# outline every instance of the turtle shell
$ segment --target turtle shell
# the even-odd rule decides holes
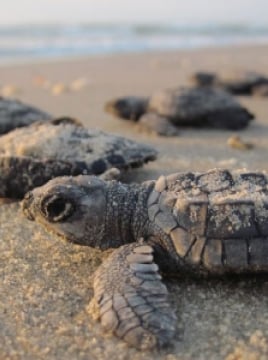
[[[235,171],[231,173],[227,170],[215,169],[204,173],[181,173],[159,178],[155,184],[154,189],[148,200],[148,212],[150,220],[156,223],[163,231],[169,235],[179,258],[191,265],[199,268],[203,266],[207,270],[217,273],[227,272],[267,271],[268,267],[268,226],[267,222],[268,214],[268,183],[266,174],[247,171]]]
[[[47,113],[40,110],[32,106],[23,103],[17,100],[0,97],[0,134],[6,133],[16,128],[26,126],[32,124],[33,122],[52,119],[52,116]]]
[[[253,116],[244,108],[229,94],[222,90],[209,87],[202,87],[198,88],[188,88],[170,89],[157,92],[153,94],[150,98],[147,112],[154,112],[161,116],[168,118],[175,124],[179,126],[186,126],[209,127],[233,129],[240,129],[246,127]]]

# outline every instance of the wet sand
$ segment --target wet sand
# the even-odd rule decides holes
[[[19,203],[3,203],[0,207],[0,359],[149,359],[153,358],[160,359],[266,359],[268,355],[268,276],[246,278],[201,280],[191,279],[169,280],[168,285],[178,317],[178,334],[173,347],[159,353],[142,353],[129,348],[122,342],[112,337],[103,336],[100,327],[88,316],[86,309],[92,295],[92,274],[102,259],[102,254],[94,250],[64,243],[43,231],[39,226],[24,219],[20,212]],[[114,97],[122,95],[149,95],[153,90],[189,84],[189,75],[198,70],[227,71],[237,69],[254,70],[268,75],[268,51],[266,46],[236,48],[209,49],[164,53],[121,55],[20,65],[0,68],[0,85],[17,89],[15,96],[57,116],[66,115],[77,117],[87,126],[123,135],[155,146],[159,152],[158,160],[142,168],[128,173],[125,177],[126,181],[139,181],[156,178],[162,174],[187,170],[201,171],[216,167],[257,169],[268,170],[268,98],[239,97],[239,101],[256,115],[256,120],[246,129],[238,133],[241,138],[256,145],[253,149],[245,151],[234,149],[227,145],[228,138],[233,135],[232,131],[181,129],[179,137],[165,138],[143,133],[133,124],[115,119],[103,111],[103,104]],[[70,84],[79,79],[87,79],[79,89],[67,91]],[[58,85],[56,92],[51,89]]]

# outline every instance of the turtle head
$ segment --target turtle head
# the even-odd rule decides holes
[[[112,114],[116,116],[127,120],[138,121],[138,120],[146,111],[148,103],[148,99],[144,97],[132,96],[127,96],[129,97],[125,97],[116,99],[109,101],[105,104],[105,111]]]
[[[23,212],[29,220],[34,220],[42,225],[49,231],[64,238],[68,241],[78,244],[101,248],[107,248],[102,242],[104,236],[105,228],[106,206],[107,183],[99,178],[92,176],[78,176],[76,177],[59,177],[52,180],[43,186],[36,188],[32,191],[27,193],[22,203]]]

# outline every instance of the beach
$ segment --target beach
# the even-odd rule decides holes
[[[0,66],[0,86],[9,88],[12,96],[57,116],[70,116],[80,119],[87,127],[100,129],[127,137],[154,146],[159,152],[158,159],[141,168],[129,171],[122,180],[128,182],[141,182],[148,179],[156,179],[159,175],[183,171],[203,171],[217,167],[230,169],[245,168],[252,170],[268,170],[268,97],[236,97],[256,118],[246,129],[237,133],[232,131],[204,129],[181,129],[178,137],[166,138],[143,132],[133,123],[115,118],[104,112],[104,103],[114,98],[127,95],[149,95],[156,90],[189,85],[191,75],[196,71],[204,70],[217,72],[238,70],[255,71],[268,76],[268,48],[263,45],[240,46],[159,52],[107,55],[97,55],[86,58],[63,59]],[[103,336],[100,327],[88,315],[86,309],[92,295],[92,275],[104,256],[99,251],[67,244],[46,233],[39,226],[24,219],[18,202],[7,203],[3,200],[0,209],[0,276],[1,280],[0,305],[0,359],[152,359],[152,354],[140,352],[129,348],[122,342],[112,337]],[[167,279],[167,283],[178,318],[178,335],[172,348],[153,354],[154,359],[183,359],[265,359],[268,355],[268,285],[267,276],[241,278],[201,280],[191,279]],[[253,148],[245,151],[227,146],[228,137],[238,134],[242,140],[253,144]]]

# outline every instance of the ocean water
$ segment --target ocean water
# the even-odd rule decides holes
[[[263,44],[268,43],[268,27],[240,25],[195,26],[157,25],[111,25],[73,24],[71,25],[34,25],[0,26],[0,63],[6,63],[13,61],[43,59],[100,54],[125,53],[183,49],[218,46],[224,46],[232,44],[261,43]]]

